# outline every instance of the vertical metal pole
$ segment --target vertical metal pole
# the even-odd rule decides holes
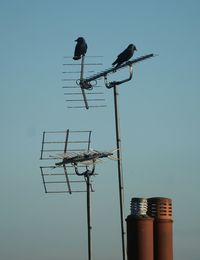
[[[92,260],[92,245],[91,232],[92,228],[91,223],[91,215],[90,198],[90,178],[89,173],[86,174],[86,178],[87,194],[87,218],[88,234],[88,260]]]
[[[83,55],[82,55],[81,60],[81,70],[80,79],[80,83],[83,81],[84,67],[84,60],[85,56]],[[80,85],[84,101],[86,109],[89,109],[89,107],[86,96],[84,89],[82,88],[82,84],[80,84]]]
[[[114,105],[116,133],[116,139],[117,151],[117,155],[118,161],[117,159],[118,167],[118,172],[119,192],[120,208],[121,228],[122,248],[122,250],[123,260],[126,260],[126,245],[125,234],[124,215],[124,196],[123,177],[122,163],[121,146],[120,127],[120,122],[118,110],[118,93],[117,86],[115,86],[113,87],[114,93]]]

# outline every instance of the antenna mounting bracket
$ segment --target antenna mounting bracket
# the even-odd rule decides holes
[[[123,80],[119,81],[114,81],[108,82],[107,77],[107,75],[104,76],[104,80],[105,86],[109,89],[115,87],[117,85],[119,85],[131,80],[133,75],[133,66],[131,65],[129,65],[129,77]]]

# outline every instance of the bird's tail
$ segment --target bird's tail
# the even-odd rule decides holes
[[[75,56],[74,55],[73,60],[78,60],[82,57],[80,56]]]
[[[112,63],[112,67],[113,66],[118,63],[115,61]]]

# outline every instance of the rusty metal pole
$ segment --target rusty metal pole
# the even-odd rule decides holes
[[[167,198],[156,197],[154,198],[149,198],[148,201],[148,215],[149,215],[154,218],[154,260],[173,260],[173,231],[172,226],[173,222],[172,217],[172,203],[171,199]]]
[[[89,186],[91,186],[89,173],[87,173],[85,177],[86,179],[87,198],[87,219],[88,235],[88,260],[92,260],[92,240],[91,233],[92,229],[91,220],[91,202],[90,191],[91,187]]]
[[[147,210],[147,200],[142,198],[133,198],[131,202],[131,215],[128,216],[126,220],[127,222],[127,252],[128,260],[153,260],[153,218],[150,217],[146,214]]]
[[[126,250],[126,241],[125,236],[126,236],[125,232],[124,213],[124,191],[123,176],[122,159],[121,144],[120,125],[120,121],[118,103],[118,97],[119,95],[117,86],[113,86],[114,102],[115,119],[116,137],[117,155],[118,175],[119,195],[120,212],[121,232],[122,252],[122,259],[125,260],[127,259]]]

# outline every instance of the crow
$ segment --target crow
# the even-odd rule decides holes
[[[78,60],[82,57],[80,56],[85,56],[85,55],[87,51],[87,44],[84,38],[82,37],[80,37],[75,40],[77,43],[75,47],[74,55],[73,59],[76,60]]]
[[[134,44],[130,44],[123,52],[119,54],[117,58],[112,64],[114,67],[115,63],[117,68],[118,67],[123,63],[127,61],[133,56],[135,50],[136,51],[137,51],[136,46]]]

